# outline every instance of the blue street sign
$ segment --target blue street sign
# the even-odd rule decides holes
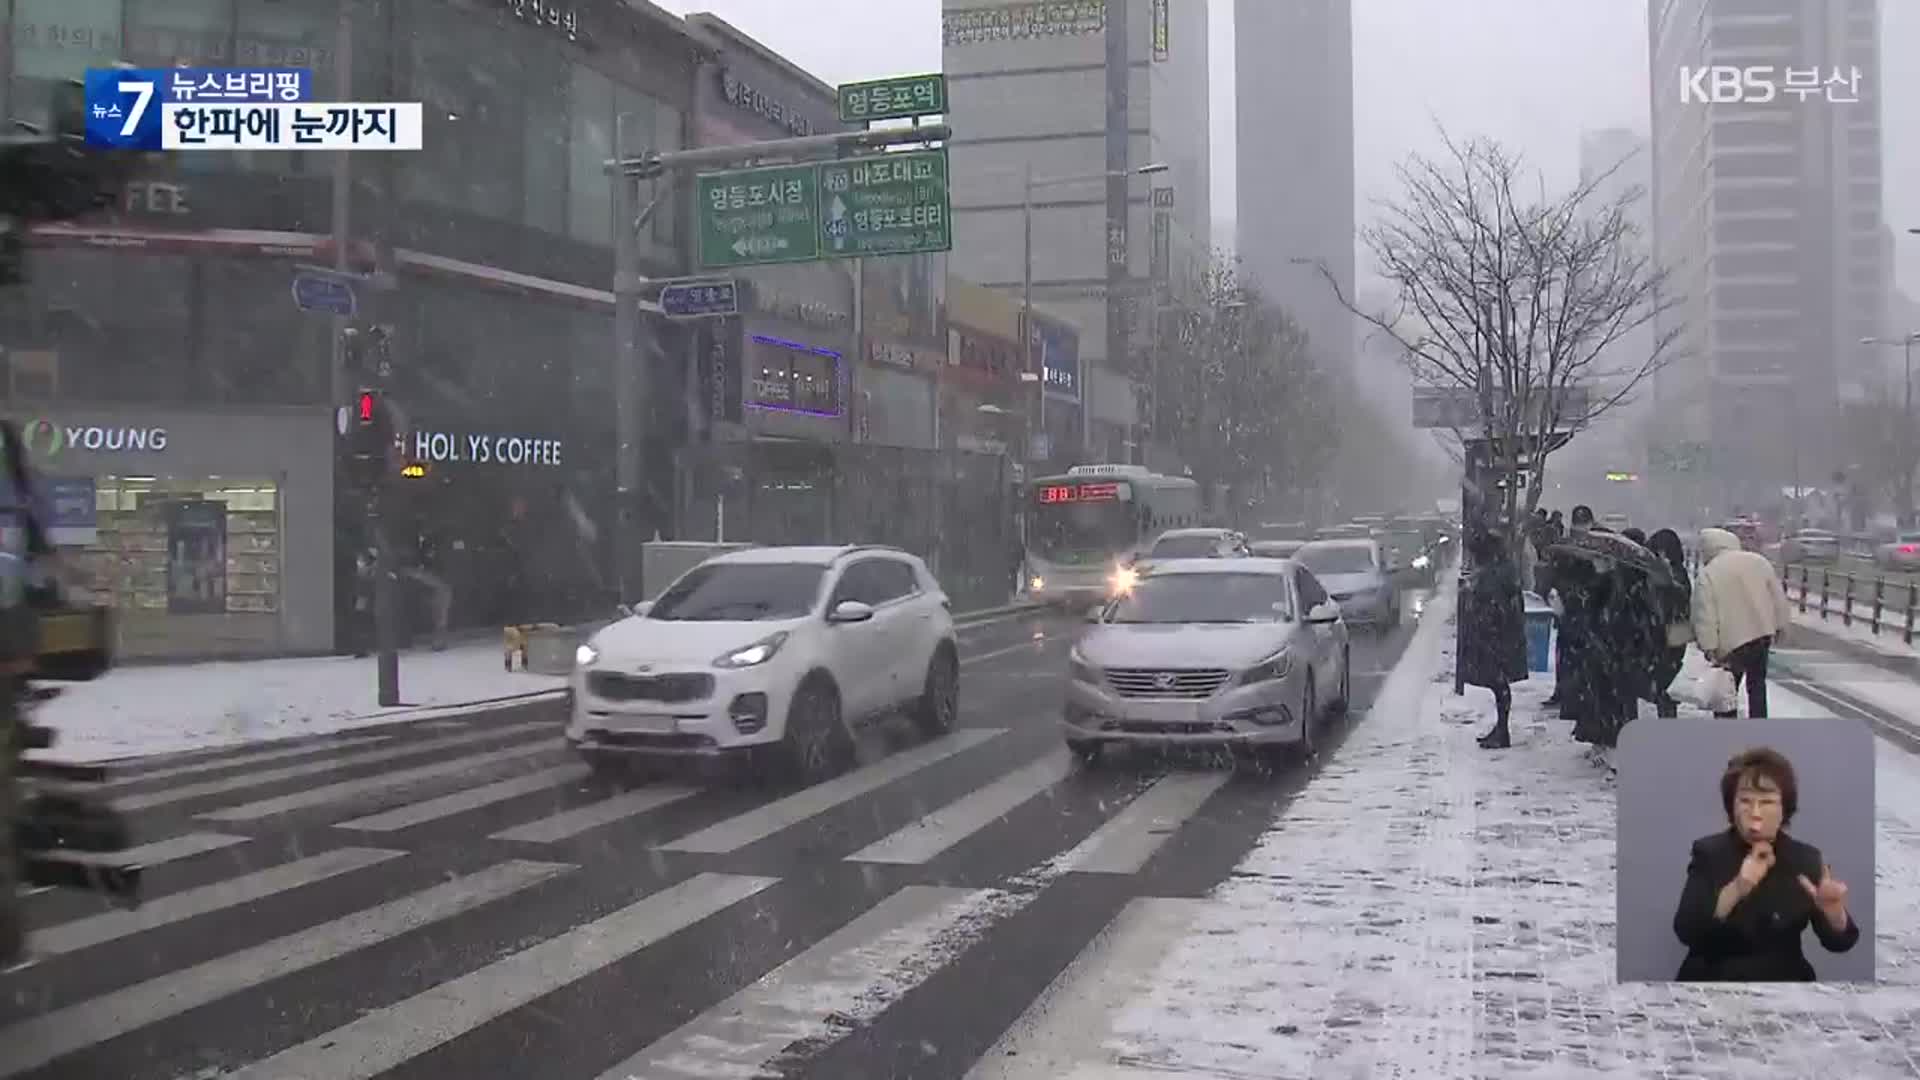
[[[301,310],[351,317],[357,313],[357,298],[350,282],[338,277],[304,273],[295,276],[292,283],[292,295],[295,303]]]
[[[660,306],[663,313],[673,318],[690,318],[738,315],[738,294],[735,282],[730,279],[713,279],[672,283],[664,286],[660,296]]]

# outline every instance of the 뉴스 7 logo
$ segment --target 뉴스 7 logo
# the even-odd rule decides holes
[[[1778,91],[1774,76],[1775,69],[1772,65],[1743,67],[1728,65],[1715,65],[1703,67],[1681,67],[1681,103],[1713,103],[1717,104],[1740,103],[1763,104],[1777,99]]]

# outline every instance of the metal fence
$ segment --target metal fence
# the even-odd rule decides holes
[[[1789,597],[1802,613],[1817,612],[1822,619],[1837,619],[1847,628],[1862,622],[1876,635],[1883,632],[1898,633],[1906,645],[1912,645],[1915,637],[1917,615],[1920,611],[1920,585],[1912,578],[1897,581],[1875,574],[1858,574],[1802,564],[1793,564],[1782,567],[1782,579]]]
[[[1016,493],[1009,465],[1003,456],[863,444],[835,445],[764,441],[706,444],[681,451],[677,459],[675,539],[781,544],[879,543],[900,547],[926,560],[959,610],[1006,604],[1015,586]]]

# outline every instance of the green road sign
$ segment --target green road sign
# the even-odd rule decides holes
[[[947,110],[946,82],[943,74],[926,74],[846,84],[838,87],[839,118],[844,124],[941,114]]]
[[[759,264],[815,260],[822,256],[818,165],[809,164],[767,167],[697,175],[698,259],[701,267],[710,269]]]
[[[947,151],[943,148],[821,163],[819,187],[822,254],[830,258],[907,254],[948,251],[952,248]]]

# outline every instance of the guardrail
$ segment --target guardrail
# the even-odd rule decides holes
[[[1803,564],[1792,564],[1782,567],[1782,580],[1788,595],[1801,613],[1817,612],[1823,620],[1837,617],[1845,627],[1864,621],[1875,635],[1887,631],[1899,634],[1907,646],[1914,644],[1917,620],[1920,616],[1920,586],[1913,578],[1894,582],[1878,574],[1859,574]]]

